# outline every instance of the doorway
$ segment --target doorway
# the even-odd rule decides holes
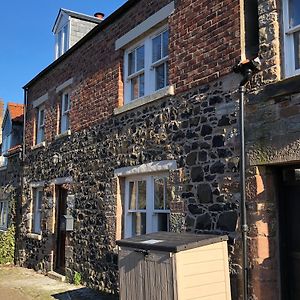
[[[280,233],[281,255],[281,267],[282,289],[282,299],[291,300],[300,300],[300,287],[299,283],[300,275],[300,214],[299,216],[300,208],[300,166],[292,166],[290,167],[286,167],[281,170],[281,186],[279,206],[280,218]]]
[[[63,275],[65,274],[65,255],[66,237],[65,222],[64,215],[66,215],[67,205],[67,190],[65,189],[61,186],[57,186],[56,192],[57,198],[57,206],[56,221],[57,219],[56,226],[56,252],[55,267],[55,271]]]

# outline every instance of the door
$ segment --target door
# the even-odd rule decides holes
[[[281,263],[282,271],[283,294],[282,299],[293,300],[300,300],[300,287],[299,283],[300,277],[300,219],[299,215],[300,209],[300,168],[289,168],[282,171],[282,183],[281,206],[281,233],[282,259]]]
[[[57,201],[57,225],[56,230],[57,234],[56,255],[56,272],[60,273],[61,274],[65,274],[65,255],[66,237],[65,222],[64,215],[66,215],[66,211],[67,205],[66,206],[67,194],[67,190],[63,189],[61,186],[58,186],[57,191],[58,198]]]

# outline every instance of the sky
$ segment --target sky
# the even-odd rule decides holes
[[[95,12],[104,12],[106,17],[127,1],[125,0],[6,0],[1,0],[0,7],[0,98],[3,98],[5,103],[12,102],[23,103],[24,96],[22,87],[54,60],[54,36],[52,32],[52,28],[60,8],[64,8],[93,16]]]

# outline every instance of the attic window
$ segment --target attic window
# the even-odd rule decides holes
[[[69,28],[68,24],[66,24],[57,32],[56,37],[56,58],[57,58],[64,54],[68,49],[68,44]]]

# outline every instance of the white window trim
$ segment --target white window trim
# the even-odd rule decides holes
[[[123,48],[133,41],[138,38],[146,32],[165,20],[172,14],[175,9],[175,7],[174,0],[167,5],[162,8],[157,12],[152,15],[140,24],[116,40],[115,45],[115,49],[117,50]]]
[[[37,107],[42,106],[42,103],[43,105],[45,101],[47,101],[49,96],[48,93],[46,93],[37,99],[33,101],[33,108],[39,108]]]
[[[136,166],[119,168],[120,169],[115,169],[114,174],[115,176],[120,177],[149,173],[166,171],[171,170],[175,170],[177,169],[177,165],[176,160],[165,160],[163,161],[157,161],[149,163]]]
[[[37,116],[36,129],[36,145],[38,145],[42,143],[45,139],[45,113],[46,111],[44,106],[41,106],[37,108],[38,110]],[[42,109],[44,112],[44,117],[43,122],[44,123],[40,124],[41,113]],[[41,133],[43,130],[43,138],[41,137]]]
[[[68,21],[62,25],[60,29],[56,32],[55,37],[55,57],[56,59],[63,55],[66,51],[68,51],[70,43],[70,21],[68,17]],[[59,42],[58,38],[60,33],[61,33],[61,50],[59,47]],[[64,45],[65,34],[64,29],[65,28],[67,28],[66,39],[66,45]]]
[[[298,25],[292,28],[289,28],[289,13],[288,0],[284,0],[283,3],[283,25],[284,31],[283,29],[284,39],[284,51],[285,71],[285,75],[286,77],[290,77],[295,76],[300,74],[300,67],[297,71],[295,68],[295,59],[294,42],[293,33],[300,31],[300,25]]]
[[[153,63],[152,60],[152,39],[159,35],[168,29],[168,25],[166,24],[161,27],[130,47],[125,50],[124,55],[124,105],[128,104],[141,99],[169,87],[169,85],[163,87],[163,88],[156,90],[155,87],[155,66],[157,66],[168,60],[168,56],[165,57]],[[131,52],[138,48],[142,46],[144,44],[144,66],[143,70],[138,71],[133,74],[128,75],[128,57]],[[137,76],[137,75],[144,72],[144,96],[136,98],[131,101],[131,88],[130,79]]]
[[[8,225],[8,219],[9,209],[9,205],[8,200],[1,200],[0,203],[3,203],[0,206],[2,209],[0,211],[0,229],[2,230],[6,230]],[[6,214],[6,218],[4,220],[4,214]],[[4,211],[6,208],[6,212]]]
[[[43,188],[41,187],[37,187],[32,190],[32,195],[31,218],[31,233],[33,234],[37,234],[37,235],[41,234],[41,215],[42,209],[40,208],[41,209],[37,208],[42,205],[39,205],[41,201],[42,203],[42,196],[40,200],[39,195],[40,192],[44,193],[43,192]],[[36,217],[39,216],[39,218]]]
[[[61,104],[60,121],[60,134],[62,134],[66,132],[70,129],[68,125],[68,127],[69,128],[65,127],[64,128],[67,118],[69,123],[70,119],[69,121],[70,103],[70,95],[69,91],[66,91],[62,94],[61,99]],[[67,110],[64,110],[65,104],[65,98],[66,94],[68,98],[68,106]]]
[[[146,213],[146,233],[149,233],[158,231],[158,214],[168,214],[168,219],[170,214],[170,209],[163,209],[159,210],[154,208],[154,179],[162,177],[168,177],[170,173],[166,172],[162,172],[164,173],[145,174],[138,176],[132,176],[126,177],[125,182],[125,190],[124,213],[124,237],[127,238],[132,237],[132,214],[136,212]],[[129,209],[129,183],[133,181],[146,181],[146,186],[147,191],[146,196],[146,209]]]

